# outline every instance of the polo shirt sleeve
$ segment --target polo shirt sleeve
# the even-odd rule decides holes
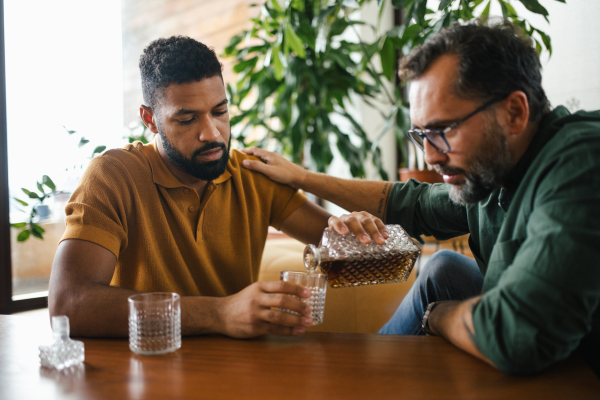
[[[74,239],[84,240],[100,245],[113,253],[118,258],[120,253],[127,247],[127,215],[132,211],[128,187],[133,187],[125,168],[118,160],[106,153],[94,158],[90,163],[65,209],[66,215],[66,230],[61,240]]]
[[[496,244],[489,268],[495,263],[509,264],[492,288],[488,288],[484,281],[484,295],[472,312],[477,345],[481,352],[500,369],[508,373],[523,374],[534,373],[566,357],[579,346],[583,338],[592,331],[594,313],[599,311],[600,294],[600,163],[596,160],[599,148],[595,151],[578,151],[567,152],[552,164],[549,171],[541,177],[527,225],[527,238],[517,238]]]
[[[280,225],[298,208],[307,201],[307,198],[300,192],[288,186],[275,183],[274,199],[272,204],[271,221],[270,225],[277,229],[280,229]]]
[[[391,224],[399,224],[413,237],[420,237],[421,235],[432,236],[439,240],[444,240],[469,233],[469,230],[466,207],[452,202],[449,197],[449,184],[435,184],[421,183],[411,178],[405,183],[395,183],[389,195],[384,223]]]

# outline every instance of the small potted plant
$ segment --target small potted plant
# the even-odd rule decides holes
[[[50,209],[48,205],[44,204],[45,199],[57,194],[55,184],[49,176],[44,175],[41,182],[37,182],[37,191],[31,191],[22,187],[22,191],[27,195],[29,199],[35,202],[31,208],[29,215],[29,222],[25,222],[11,223],[11,226],[22,231],[17,235],[17,241],[22,242],[28,240],[31,235],[43,240],[43,234],[45,231],[37,222],[41,221],[50,217]],[[21,199],[14,197],[14,200],[18,202],[21,206],[30,207],[29,203]],[[49,190],[45,191],[44,186]],[[24,209],[20,211],[26,212]]]

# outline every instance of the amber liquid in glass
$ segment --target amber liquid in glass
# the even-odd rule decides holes
[[[350,260],[323,261],[320,265],[321,270],[327,275],[331,288],[337,288],[377,284],[400,282],[406,282],[419,253],[415,252],[396,251],[374,256],[364,257],[360,257]]]

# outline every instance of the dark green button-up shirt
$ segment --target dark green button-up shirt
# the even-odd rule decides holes
[[[512,373],[531,373],[546,367],[579,349],[595,371],[600,373],[600,111],[571,114],[563,107],[558,107],[541,121],[539,129],[528,149],[511,173],[504,187],[495,191],[484,201],[466,206],[453,203],[449,198],[449,184],[428,185],[412,180],[406,183],[396,183],[390,193],[385,223],[399,223],[414,237],[428,234],[442,240],[470,233],[469,244],[484,277],[483,297],[473,310],[473,318],[477,344],[481,352],[502,370]]]

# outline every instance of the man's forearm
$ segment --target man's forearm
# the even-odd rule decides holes
[[[86,337],[128,337],[128,297],[138,293],[136,291],[99,284],[95,284],[84,288],[80,288],[79,294],[72,294],[69,299],[54,301],[50,299],[50,315],[65,315],[69,316],[72,335]],[[183,335],[191,335],[218,332],[221,318],[218,313],[218,302],[223,299],[197,296],[181,297],[181,322]]]
[[[430,330],[435,334],[444,338],[457,347],[482,360],[492,365],[491,361],[484,356],[478,348],[476,342],[472,316],[473,308],[481,298],[481,296],[463,301],[442,301],[431,313],[428,320]]]
[[[333,177],[319,173],[307,173],[304,180],[297,184],[300,188],[317,196],[333,203],[349,211],[366,211],[373,215],[383,219],[385,215],[389,193],[393,185],[392,182],[362,180],[358,179],[344,179]]]
[[[241,150],[247,154],[255,156],[261,159],[260,161],[249,159],[243,161],[244,167],[261,173],[277,182],[289,185],[297,189],[301,189],[336,204],[349,211],[364,211],[383,219],[386,209],[388,196],[392,186],[392,182],[372,181],[357,179],[348,180],[317,173],[312,173],[274,153],[257,148],[246,148]]]

